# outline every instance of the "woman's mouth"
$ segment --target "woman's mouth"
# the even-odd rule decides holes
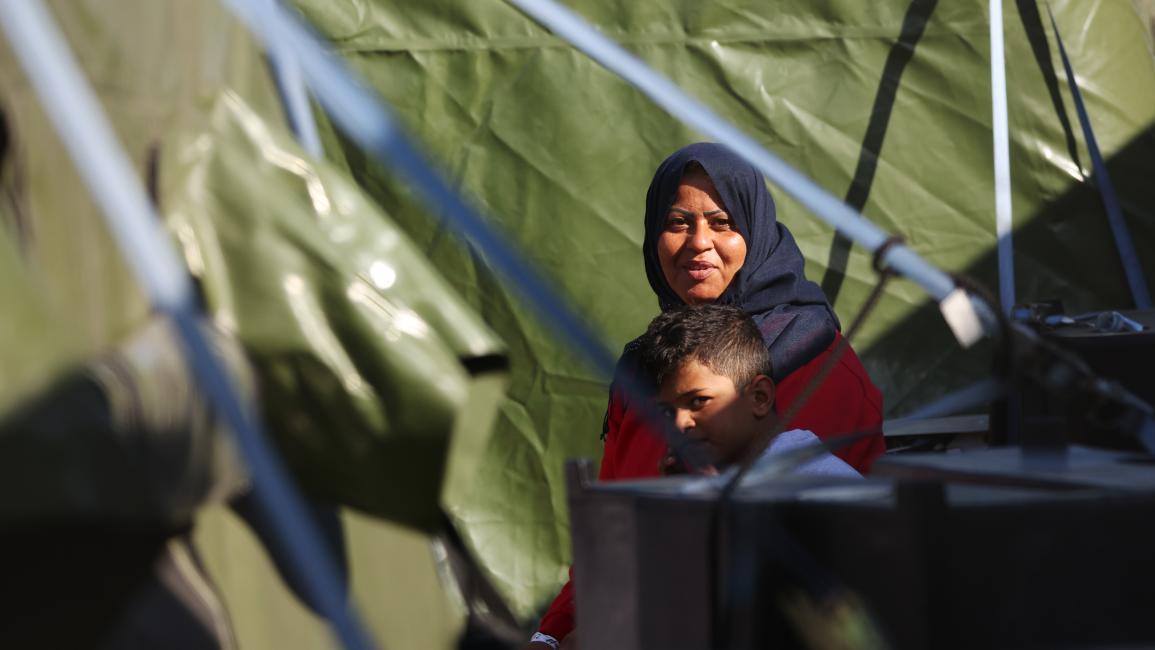
[[[711,275],[716,269],[713,265],[706,263],[690,263],[684,267],[688,275],[696,281],[702,281]]]

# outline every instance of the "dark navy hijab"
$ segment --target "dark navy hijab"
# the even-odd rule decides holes
[[[804,276],[804,259],[791,234],[776,218],[775,205],[761,174],[751,165],[725,147],[711,143],[698,143],[682,148],[671,155],[658,167],[647,193],[645,223],[644,255],[647,277],[663,312],[685,304],[667,284],[657,253],[657,244],[687,164],[697,162],[712,180],[729,215],[748,246],[745,261],[717,302],[739,306],[757,323],[771,355],[775,382],[780,380],[810,361],[830,345],[840,325],[821,288]]]

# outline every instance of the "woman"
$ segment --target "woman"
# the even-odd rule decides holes
[[[644,253],[647,276],[663,311],[683,305],[716,302],[737,305],[753,317],[772,356],[778,413],[787,412],[819,371],[841,338],[838,321],[820,288],[804,277],[804,260],[789,231],[776,220],[774,204],[761,175],[749,164],[719,144],[701,143],[682,148],[664,161],[655,174],[647,195]],[[785,429],[809,429],[821,439],[858,431],[873,431],[871,435],[835,453],[862,474],[885,449],[881,433],[882,399],[854,352],[848,347],[826,378],[786,424]],[[614,382],[603,433],[605,444],[600,471],[601,481],[657,476],[667,449],[662,437],[650,431]],[[567,637],[573,628],[572,582],[564,587],[543,619],[536,640],[545,648]],[[632,343],[627,345],[617,371],[619,376],[636,365]]]

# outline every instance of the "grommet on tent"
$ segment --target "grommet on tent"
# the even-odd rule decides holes
[[[895,234],[888,237],[874,252],[872,256],[872,268],[880,275],[896,274],[897,272],[892,268],[888,266],[883,267],[883,262],[887,253],[895,246],[903,244],[905,240],[901,235]]]

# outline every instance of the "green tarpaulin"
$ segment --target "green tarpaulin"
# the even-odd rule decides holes
[[[241,339],[261,380],[266,418],[299,476],[313,491],[372,512],[414,519],[391,505],[429,501],[428,484],[418,493],[389,492],[374,469],[423,472],[389,453],[385,442],[446,440],[447,427],[459,432],[443,500],[515,611],[528,618],[561,583],[569,556],[561,466],[567,456],[597,456],[608,378],[594,373],[492,276],[479,252],[462,247],[402,186],[331,129],[327,129],[328,164],[308,160],[290,141],[261,55],[243,30],[213,3],[85,0],[52,5],[144,179],[152,179],[158,202],[218,324]],[[966,272],[996,287],[988,7],[984,2],[572,2],[572,8],[764,144],[946,270]],[[513,240],[615,351],[658,311],[646,282],[639,250],[644,190],[658,161],[683,144],[701,139],[621,81],[502,2],[431,0],[421,3],[296,1],[297,7],[390,104],[453,182]],[[42,392],[52,381],[143,325],[149,315],[95,210],[6,50],[0,49],[0,104],[8,137],[0,169],[0,267],[5,273],[0,413]],[[1005,8],[1018,299],[1062,298],[1070,311],[1129,305],[1129,297],[1098,195],[1045,8],[1024,0]],[[1155,77],[1150,2],[1067,2],[1052,4],[1142,260],[1155,260],[1155,203],[1147,187],[1155,154]],[[398,647],[446,647],[461,619],[437,583],[425,537],[346,512],[356,597],[377,635]],[[855,345],[885,396],[888,415],[897,415],[984,375],[991,363],[988,346],[962,352],[917,286],[894,282]],[[245,647],[321,646],[327,633],[284,592],[245,530],[213,509],[196,533]],[[826,286],[844,323],[854,315],[875,280],[867,253],[847,247],[776,187],[779,218],[792,229],[808,261],[808,274]],[[380,299],[402,302],[436,333],[437,345],[399,346],[385,336]],[[507,353],[511,364],[507,397],[498,401],[501,377],[477,378],[460,359]],[[397,294],[381,288],[389,274],[376,260],[397,273]],[[413,244],[381,243],[397,234],[395,222]],[[489,439],[485,408],[498,411]],[[411,277],[393,263],[421,266]]]
[[[727,2],[567,3],[571,8],[835,194],[861,200],[864,215],[948,271],[965,272],[996,288],[988,7],[985,2]],[[671,150],[700,138],[614,76],[504,3],[434,1],[413,5],[365,1],[347,3],[297,2],[302,10],[390,103],[451,177],[499,224],[614,349],[639,333],[658,308],[645,280],[640,250],[645,189],[654,168]],[[597,456],[606,385],[531,317],[506,288],[498,286],[475,255],[465,253],[374,164],[347,142],[335,140],[329,151],[344,153],[356,178],[393,213],[510,346],[513,379],[474,493],[452,505],[495,578],[522,613],[529,613],[562,579],[568,550],[561,466],[567,456]],[[1049,23],[1032,2],[1005,3],[1017,292],[1020,300],[1060,297],[1070,310],[1128,306],[1131,301],[1097,193],[1086,180],[1090,166]],[[1155,74],[1146,6],[1140,2],[1052,3],[1142,259],[1155,260],[1155,204],[1146,188],[1155,156]],[[990,366],[989,346],[962,352],[920,289],[908,282],[893,283],[855,344],[894,416],[983,376]],[[831,231],[774,187],[780,220],[791,228],[808,260],[808,275],[824,282],[844,323],[854,315],[876,279],[867,252],[852,248],[843,267]],[[1073,134],[1068,137],[1054,102],[1057,98]],[[1041,64],[1059,72],[1049,83]]]

